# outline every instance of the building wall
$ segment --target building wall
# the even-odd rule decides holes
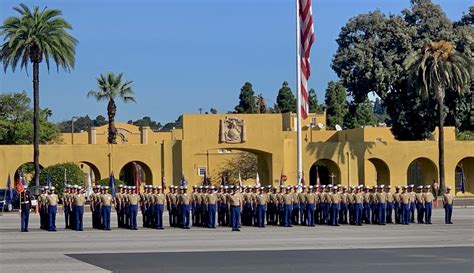
[[[146,170],[150,177],[145,181],[149,184],[160,184],[164,177],[167,185],[174,184],[178,186],[184,175],[190,185],[201,183],[204,178],[197,173],[198,166],[208,166],[208,175],[215,178],[219,171],[219,166],[241,152],[251,152],[257,155],[260,181],[264,185],[279,185],[282,173],[288,177],[287,184],[296,184],[296,132],[284,129],[285,123],[291,123],[290,114],[225,114],[220,115],[183,115],[183,129],[177,129],[170,132],[156,132],[126,124],[117,123],[117,127],[122,133],[126,133],[127,142],[123,144],[111,145],[106,144],[107,125],[95,129],[95,144],[90,144],[92,131],[74,134],[74,145],[70,144],[70,134],[63,134],[64,144],[40,145],[40,164],[44,167],[63,162],[72,162],[83,164],[97,172],[96,177],[105,178],[113,171],[116,177],[127,163],[136,162]],[[309,182],[312,178],[311,169],[313,165],[327,166],[333,177],[334,183],[345,185],[374,185],[379,184],[404,185],[408,184],[408,170],[411,163],[419,158],[418,166],[422,184],[429,184],[438,179],[438,145],[436,141],[396,141],[388,128],[365,128],[340,131],[333,131],[317,128],[305,128],[302,135],[304,178]],[[474,194],[474,141],[455,141],[454,128],[445,128],[446,139],[445,148],[445,168],[447,185],[455,187],[456,166],[462,163],[467,184],[468,194]],[[1,145],[0,150],[0,185],[5,185],[8,175],[13,175],[20,165],[32,161],[33,156],[32,145]],[[230,116],[237,116],[245,121],[247,137],[245,143],[231,144],[219,142],[220,120]],[[232,154],[218,153],[219,149],[232,149]]]

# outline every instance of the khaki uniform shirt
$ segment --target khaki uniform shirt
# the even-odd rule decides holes
[[[409,204],[411,199],[411,197],[410,193],[406,192],[408,193],[401,193],[400,195],[401,203],[405,204]]]
[[[342,204],[346,204],[350,203],[349,201],[349,197],[347,193],[341,193],[339,194],[340,196],[341,202]]]
[[[154,203],[160,205],[164,205],[165,203],[166,198],[164,194],[162,193],[158,193],[154,195]]]
[[[46,199],[48,204],[53,206],[57,206],[58,202],[58,196],[55,194],[50,194],[48,195],[47,195]]]
[[[393,200],[398,203],[401,201],[400,194],[401,193],[393,193],[392,197],[393,195]]]
[[[416,192],[415,197],[416,202],[420,203],[424,203],[424,201],[423,194],[421,193],[417,193]]]
[[[270,193],[269,196],[269,202],[275,204],[278,202],[277,195],[276,193]]]
[[[424,203],[425,202],[432,202],[434,198],[433,194],[431,192],[427,192],[423,194]]]
[[[169,194],[168,192],[167,197],[170,203],[170,205],[176,205],[177,203],[177,198],[176,194],[170,193]]]
[[[241,204],[242,197],[241,197],[239,193],[238,195],[237,193],[235,194],[230,194],[229,197],[229,204],[232,206],[240,206]]]
[[[304,192],[300,192],[299,194],[298,192],[299,202],[301,203],[305,203],[306,201],[306,194],[308,194]]]
[[[112,201],[112,197],[110,193],[109,195],[108,193],[106,194],[102,194],[100,197],[100,202],[102,206],[111,206]]]
[[[382,192],[380,194],[379,192],[375,194],[375,200],[377,203],[384,204],[386,203],[386,194]]]
[[[340,204],[341,202],[341,198],[340,194],[336,193],[332,193],[334,194],[331,194],[331,203],[336,204]]]
[[[450,193],[445,193],[443,196],[443,204],[446,205],[446,204],[451,205],[453,204],[454,198],[452,194]]]
[[[315,204],[317,200],[317,194],[313,193],[307,193],[305,197],[305,200],[307,204]]]
[[[257,194],[256,197],[256,203],[259,205],[266,205],[267,203],[267,199],[268,199],[266,194],[264,193],[260,194]]]
[[[182,193],[184,194],[180,194],[178,198],[180,204],[185,205],[190,205],[191,203],[191,195],[187,193]]]
[[[206,203],[211,205],[215,205],[217,202],[218,198],[217,194],[213,193],[209,194],[207,194],[206,197]]]
[[[139,195],[135,194],[130,194],[128,197],[128,201],[130,205],[138,205],[139,199]]]
[[[47,194],[41,194],[39,197],[39,201],[42,206],[46,205],[47,201]]]
[[[408,193],[410,198],[410,202],[415,202],[415,197],[416,193],[413,191],[411,192],[406,192]]]
[[[289,194],[284,194],[283,197],[283,203],[286,205],[292,205],[293,203],[293,201],[294,197],[292,193],[287,193]]]
[[[388,192],[386,193],[384,194],[386,194],[386,198],[387,202],[394,202],[394,197],[392,193]]]
[[[354,193],[353,196],[353,203],[358,204],[362,204],[364,199],[364,194],[362,193]]]
[[[84,206],[86,199],[85,201],[85,196],[82,194],[76,194],[74,197],[74,205],[77,206]]]

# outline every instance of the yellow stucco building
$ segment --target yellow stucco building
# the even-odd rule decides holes
[[[126,181],[132,183],[126,174],[139,169],[144,183],[159,185],[165,176],[168,185],[172,183],[178,185],[184,175],[190,185],[201,184],[206,173],[215,185],[221,181],[217,176],[223,163],[241,153],[248,152],[256,154],[258,173],[262,185],[279,185],[282,174],[288,177],[286,184],[296,184],[296,119],[294,114],[249,114],[183,115],[183,129],[175,129],[170,132],[154,132],[147,127],[139,128],[130,124],[117,123],[119,144],[113,145],[107,144],[107,126],[92,128],[87,132],[71,134],[63,134],[63,144],[40,145],[40,163],[42,167],[64,162],[76,162],[86,172],[91,172],[95,180],[106,178],[112,172],[123,175]],[[430,184],[438,180],[438,150],[436,141],[396,141],[388,128],[365,128],[337,131],[325,129],[325,116],[312,114],[303,124],[303,169],[306,183],[315,184],[317,175],[323,184],[329,183],[347,185],[383,185]],[[466,182],[466,195],[474,195],[474,141],[456,141],[454,129],[448,126],[445,130],[445,165],[447,185],[454,187],[459,196],[459,182],[463,174]],[[31,162],[33,155],[32,145],[1,145],[0,150],[0,177],[5,183],[9,174],[14,174],[23,163]]]

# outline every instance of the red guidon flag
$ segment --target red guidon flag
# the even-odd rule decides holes
[[[300,54],[301,76],[300,90],[301,102],[301,116],[304,120],[308,117],[309,111],[309,97],[307,85],[307,82],[310,76],[310,50],[315,38],[314,33],[313,20],[312,11],[311,0],[298,0],[299,2],[300,38]]]
[[[16,187],[15,185],[16,190],[18,193],[22,193],[24,191],[24,187],[22,183],[21,178],[18,178],[18,180],[16,180]]]

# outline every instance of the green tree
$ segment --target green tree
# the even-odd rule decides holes
[[[83,131],[87,131],[92,125],[93,127],[93,122],[87,114],[85,117],[78,117],[78,118],[74,120],[74,133],[77,133]],[[62,133],[71,133],[72,128],[72,124],[70,119],[65,121],[59,122],[57,125],[59,129]]]
[[[17,93],[10,93],[0,94],[0,144],[33,144],[33,125],[31,122],[33,115],[33,111],[30,106],[30,99],[25,92],[21,92]],[[56,142],[60,142],[60,135],[57,126],[47,121],[47,117],[52,111],[44,111],[40,109],[40,128],[39,143],[44,144]]]
[[[210,113],[213,114],[217,114],[218,113],[217,109],[211,107],[210,109]]]
[[[334,82],[336,81],[330,81],[326,90],[326,94],[325,101],[326,109],[327,127],[332,128],[337,124],[342,126],[344,123],[344,118],[348,112],[346,98],[346,90],[340,81]]]
[[[183,115],[180,115],[174,122],[170,122],[165,124],[160,130],[161,131],[171,131],[173,129],[182,129],[183,127]]]
[[[130,121],[127,123],[140,127],[148,126],[154,131],[158,131],[163,127],[160,122],[157,122],[151,119],[150,117],[146,116],[141,119],[134,121]]]
[[[362,14],[350,19],[342,29],[337,40],[338,47],[331,66],[343,82],[354,102],[360,102],[364,100],[369,92],[375,92],[386,107],[395,137],[401,140],[414,140],[423,139],[431,135],[433,127],[432,120],[436,118],[436,113],[432,111],[432,106],[436,101],[429,102],[418,98],[416,93],[407,91],[409,83],[404,69],[403,62],[411,52],[418,51],[429,40],[446,40],[456,42],[456,47],[462,52],[468,53],[472,45],[474,31],[471,25],[466,25],[469,21],[469,16],[465,15],[457,24],[450,21],[439,5],[435,5],[429,0],[412,0],[410,9],[405,9],[398,15],[387,16],[379,11]],[[451,125],[462,124],[465,128],[470,121],[465,110],[459,111],[463,106],[472,104],[467,96],[453,95],[446,98],[446,104],[449,108],[446,119]]]
[[[446,41],[439,41],[437,42],[431,42],[426,45],[419,51],[415,52],[408,57],[404,64],[407,71],[408,78],[412,88],[418,92],[424,98],[435,98],[437,102],[438,126],[439,131],[438,138],[439,160],[439,178],[441,191],[444,192],[445,186],[444,153],[444,139],[445,99],[446,93],[450,92],[463,93],[468,91],[470,86],[471,80],[473,63],[471,57],[466,55],[457,53],[452,44]]]
[[[246,82],[241,89],[241,91],[239,97],[239,103],[235,108],[236,112],[239,113],[256,113],[257,111],[256,97],[254,93],[252,85],[250,82]]]
[[[321,106],[318,102],[316,91],[312,88],[311,88],[308,93],[309,97],[309,109],[310,113],[321,113],[324,111],[322,105]]]
[[[112,144],[116,144],[117,130],[115,126],[115,118],[117,107],[115,101],[117,99],[121,99],[124,103],[131,102],[136,102],[134,96],[134,91],[130,85],[134,82],[129,80],[122,82],[123,73],[116,75],[110,71],[107,75],[102,74],[97,78],[98,90],[92,90],[88,92],[87,97],[92,97],[99,101],[108,101],[107,111],[108,117],[109,128],[108,129],[108,143]]]
[[[295,113],[297,110],[296,106],[297,102],[295,97],[290,88],[288,82],[284,81],[282,84],[282,86],[279,90],[276,100],[277,104],[278,105],[281,112],[282,113],[291,112]]]
[[[99,115],[91,122],[93,122],[93,126],[95,127],[99,127],[104,125],[108,123],[105,117],[101,115]]]
[[[387,113],[386,107],[384,106],[382,101],[380,98],[376,98],[373,105],[373,112],[375,116],[378,123],[390,123],[390,118]]]
[[[65,173],[66,173],[67,183],[71,185],[87,186],[83,183],[85,182],[86,174],[80,168],[77,164],[70,162],[65,163],[61,163],[49,166],[43,169],[40,176],[41,185],[46,185],[47,181],[48,174],[51,178],[52,185],[56,187],[56,192],[59,194],[63,194]]]
[[[374,109],[372,104],[367,98],[364,102],[358,103],[352,102],[348,104],[348,111],[344,119],[344,127],[352,129],[353,128],[360,128],[364,126],[375,126],[377,120],[374,114]]]
[[[39,175],[40,171],[39,158],[40,128],[39,85],[39,64],[44,60],[49,71],[49,68],[51,59],[55,62],[58,70],[60,67],[67,71],[74,67],[75,61],[75,48],[78,41],[66,31],[72,29],[71,25],[61,17],[62,11],[55,9],[49,9],[45,8],[41,10],[36,5],[32,11],[24,3],[13,9],[19,13],[19,17],[12,16],[5,19],[0,29],[0,35],[3,36],[5,41],[1,47],[0,52],[0,59],[3,63],[5,72],[9,66],[14,71],[20,61],[20,68],[26,70],[30,61],[33,66],[33,141],[34,148],[33,159],[35,170],[34,178],[36,185],[39,185]]]

